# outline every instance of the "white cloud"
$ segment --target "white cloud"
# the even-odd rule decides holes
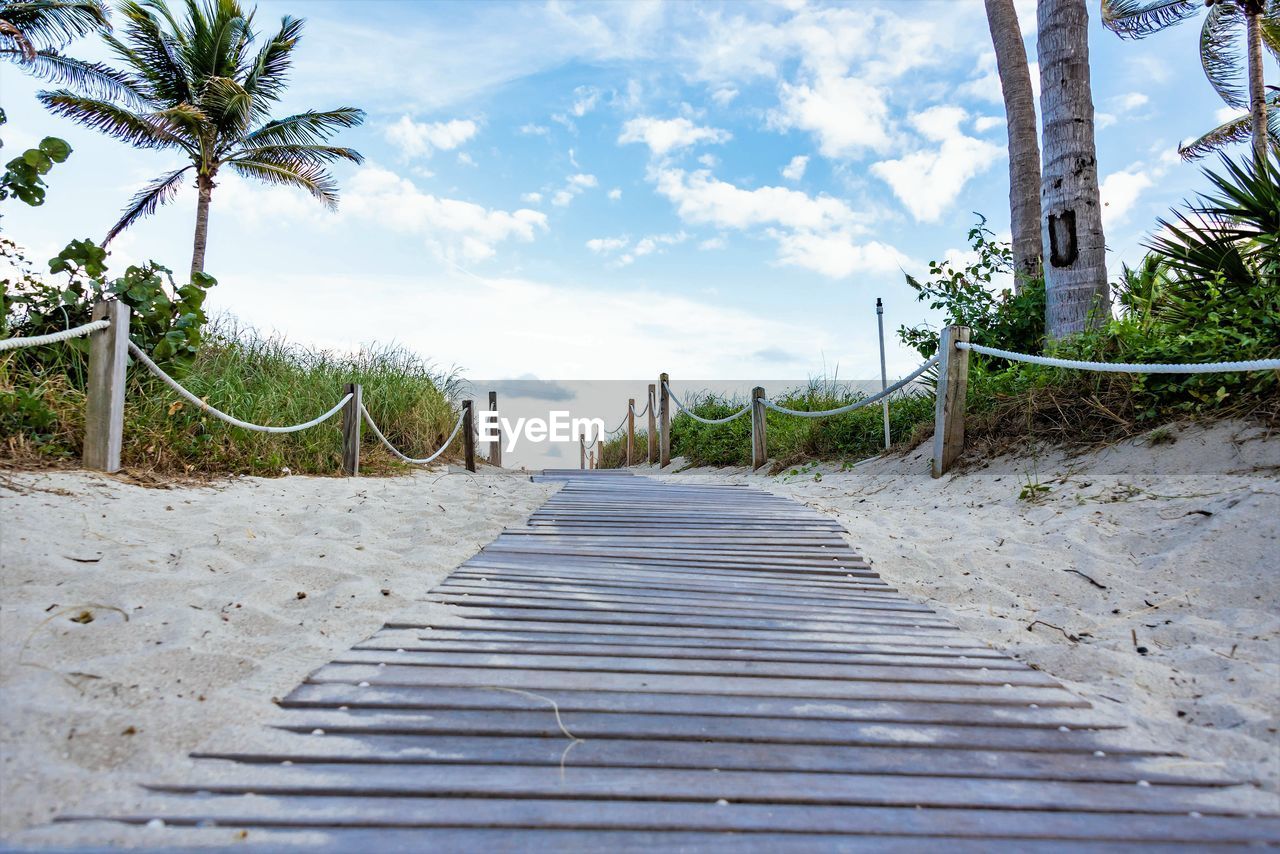
[[[1215,119],[1218,124],[1224,124],[1237,118],[1241,117],[1245,113],[1240,109],[1229,106],[1225,106],[1218,109],[1215,114]]]
[[[1146,94],[1139,92],[1130,92],[1113,99],[1122,112],[1130,112],[1149,104],[1149,98]]]
[[[612,238],[595,238],[587,241],[585,245],[592,251],[601,254],[608,254],[624,248],[629,245],[629,238],[625,237],[614,237]]]
[[[814,85],[782,83],[779,90],[780,106],[769,117],[771,126],[783,130],[794,128],[811,132],[817,137],[820,152],[826,157],[837,158],[856,156],[867,150],[878,151],[886,149],[890,142],[888,127],[889,110],[882,90],[865,80],[853,77],[820,78]]]
[[[527,203],[536,204],[540,203],[543,199],[543,195],[539,192],[529,192],[521,195],[521,200]]]
[[[607,196],[609,200],[614,201],[621,199],[622,195],[622,190],[619,188],[613,188],[608,192]]]
[[[460,165],[469,166],[477,166],[476,162],[468,152],[460,152],[457,156],[457,161]]]
[[[574,101],[571,108],[571,113],[577,117],[582,117],[595,108],[601,93],[597,88],[590,86],[580,86],[574,89]]]
[[[979,116],[974,119],[974,127],[977,132],[984,133],[1006,124],[1006,119],[1001,116]]]
[[[453,150],[474,137],[478,129],[476,122],[469,120],[452,120],[447,122],[421,123],[413,121],[408,115],[403,115],[398,122],[385,128],[385,138],[406,157],[429,156],[436,150]]]
[[[519,133],[523,135],[544,136],[548,135],[551,131],[548,127],[532,123],[528,123],[519,128]]]
[[[719,107],[726,107],[736,98],[739,93],[737,89],[731,86],[723,86],[714,90],[711,94],[712,99]]]
[[[865,231],[865,218],[842,201],[829,195],[810,196],[797,190],[772,186],[748,190],[718,179],[705,170],[688,173],[678,169],[661,169],[654,174],[658,193],[673,201],[681,219],[689,223],[746,231],[759,229],[779,245],[779,262],[806,268],[830,277],[843,277],[859,271],[890,272],[908,260],[894,248],[876,242],[858,246],[854,238]]]
[[[681,231],[676,233],[656,234],[643,237],[632,244],[629,237],[594,238],[586,242],[587,248],[600,255],[617,255],[615,261],[617,266],[625,266],[632,263],[638,258],[661,252],[667,247],[685,242],[689,236],[686,232]]]
[[[698,249],[706,251],[723,249],[726,245],[726,240],[722,237],[717,236],[712,238],[705,239],[698,244]]]
[[[562,189],[553,194],[551,201],[553,205],[559,206],[563,207],[569,205],[575,197],[575,193],[568,190]]]
[[[520,209],[512,212],[487,208],[471,202],[440,197],[420,191],[411,181],[376,165],[360,168],[349,180],[340,216],[366,220],[397,232],[421,235],[434,250],[448,258],[460,257],[472,261],[485,259],[495,254],[497,245],[508,240],[530,241],[547,228],[546,214],[528,209]]]
[[[570,204],[574,198],[586,190],[598,186],[598,179],[593,174],[579,173],[567,177],[565,186],[553,194],[551,201],[553,205],[564,207]]]
[[[673,150],[690,146],[701,142],[724,143],[733,137],[729,132],[721,129],[697,126],[687,118],[661,119],[650,117],[639,117],[626,122],[618,139],[619,144],[643,142],[649,147],[653,155],[661,157]]]
[[[573,187],[582,188],[593,188],[598,186],[598,181],[595,175],[579,173],[568,177],[568,184]]]
[[[792,181],[799,181],[804,175],[809,161],[809,157],[804,155],[797,155],[792,158],[787,165],[780,170],[781,175],[786,179]]]
[[[940,144],[937,149],[918,151],[898,159],[878,162],[871,167],[872,173],[885,180],[917,221],[935,222],[958,196],[968,180],[986,169],[1004,153],[1003,148],[986,141],[967,136],[960,130],[960,124],[968,118],[966,112],[958,107],[936,106],[913,115],[911,122],[924,138]]]
[[[697,158],[698,163],[708,168],[713,168],[719,165],[719,159],[714,154],[706,153]]]
[[[1153,185],[1153,179],[1147,172],[1135,165],[1127,170],[1111,173],[1101,182],[1099,190],[1103,206],[1102,215],[1104,226],[1123,222],[1143,191]]]

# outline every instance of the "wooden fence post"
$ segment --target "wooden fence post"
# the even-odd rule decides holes
[[[501,467],[502,463],[502,437],[500,421],[495,421],[493,428],[496,439],[490,443],[488,459],[490,464],[494,466]],[[498,412],[497,391],[489,391],[489,412]]]
[[[358,476],[360,460],[362,388],[360,384],[350,383],[344,386],[343,395],[350,394],[351,398],[342,410],[342,421],[341,425],[343,441],[342,470],[346,476]]]
[[[586,456],[585,433],[580,432],[579,438],[580,446],[580,470],[586,470]]]
[[[123,427],[129,334],[130,307],[117,300],[100,300],[92,307],[92,320],[110,320],[109,328],[91,334],[84,445],[82,458],[85,468],[111,473],[120,470],[123,439]]]
[[[647,461],[651,466],[656,460],[656,443],[657,439],[656,420],[656,392],[654,384],[649,384],[647,390]]]
[[[969,342],[971,329],[961,326],[950,326],[942,330],[939,343],[939,370],[935,409],[935,423],[933,443],[932,477],[941,477],[953,464],[963,451],[965,432],[965,413],[969,351],[955,348],[958,342]]]
[[[593,449],[590,453],[590,457],[589,462],[590,463],[589,468],[593,470],[597,468],[596,461],[596,453]]]
[[[661,373],[659,380],[658,388],[659,396],[659,463],[660,467],[665,467],[670,464],[670,408],[669,377],[667,373]]]
[[[626,466],[630,467],[633,463],[635,439],[635,399],[628,399],[627,424],[626,453]]]
[[[475,451],[475,440],[474,407],[472,400],[463,400],[463,406],[464,462],[466,470],[470,472],[476,472]]]
[[[752,389],[751,402],[751,417],[752,459],[753,471],[764,465],[767,459],[766,410],[764,405],[765,391],[763,387],[756,387]]]

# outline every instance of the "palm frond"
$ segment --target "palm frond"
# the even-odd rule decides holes
[[[51,112],[140,148],[161,148],[181,146],[183,142],[168,126],[147,115],[136,113],[111,102],[82,96],[65,89],[50,91],[42,91],[36,96]]]
[[[152,4],[145,4],[132,0],[127,0],[120,6],[120,14],[125,20],[125,45],[113,38],[107,39],[108,43],[146,79],[156,100],[173,104],[193,101],[191,69],[185,60],[182,46],[174,33],[166,30],[160,18],[151,9]]]
[[[338,190],[336,182],[326,170],[316,166],[284,161],[237,159],[228,161],[229,165],[240,174],[273,185],[292,186],[304,189],[329,209],[336,209],[338,200]]]
[[[1234,143],[1246,142],[1251,139],[1251,115],[1246,112],[1222,124],[1193,141],[1179,146],[1179,154],[1186,161],[1196,160]],[[1267,99],[1269,109],[1268,116],[1269,134],[1274,140],[1280,138],[1280,93],[1273,93]]]
[[[266,145],[239,149],[234,154],[231,159],[265,160],[271,162],[285,162],[294,161],[301,165],[324,165],[340,160],[345,160],[358,164],[363,163],[364,157],[357,151],[347,147],[320,145]]]
[[[1102,0],[1101,7],[1103,24],[1122,38],[1139,39],[1193,17],[1199,12],[1204,4],[1198,0]]]
[[[302,32],[304,21],[287,16],[282,19],[280,31],[262,47],[246,74],[244,86],[262,104],[277,101],[282,94],[287,83],[287,75],[292,62],[292,52]]]
[[[127,102],[140,108],[147,104],[147,93],[139,88],[138,81],[133,76],[104,64],[86,61],[62,55],[52,50],[45,49],[37,52],[33,58],[24,64],[27,70],[36,77],[59,86],[69,86],[91,97]]]
[[[165,175],[140,191],[131,199],[119,221],[109,230],[103,241],[103,246],[107,245],[112,239],[139,219],[154,214],[159,206],[171,200],[179,188],[181,176],[194,167],[188,165]]]
[[[249,128],[253,114],[253,98],[239,82],[227,77],[209,77],[206,81],[200,100],[201,107],[208,116],[210,121],[226,136],[237,139]]]
[[[1245,16],[1236,3],[1218,2],[1210,8],[1202,27],[1200,39],[1200,54],[1205,76],[1224,102],[1233,107],[1246,108],[1249,102],[1245,74],[1245,63],[1240,51],[1245,23]]]
[[[1259,23],[1263,45],[1269,50],[1276,61],[1280,63],[1280,0],[1270,0],[1259,20]]]
[[[269,145],[321,145],[340,130],[358,126],[364,121],[365,113],[359,109],[344,107],[328,111],[309,111],[269,122],[247,135],[243,141],[246,146]]]
[[[98,0],[16,0],[0,5],[0,21],[7,26],[0,26],[0,34],[14,40],[29,57],[43,49],[58,49],[75,39],[99,29],[110,29],[106,7]]]

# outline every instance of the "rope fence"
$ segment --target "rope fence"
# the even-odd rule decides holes
[[[626,414],[616,428],[595,436],[590,443],[580,434],[581,467],[596,467],[603,456],[602,438],[626,430],[626,465],[633,464],[636,417],[648,416],[648,461],[664,467],[670,463],[672,407],[703,425],[724,425],[750,413],[753,469],[761,467],[767,459],[766,410],[801,418],[835,417],[886,401],[936,367],[933,475],[939,477],[951,467],[963,449],[969,353],[1063,369],[1132,374],[1196,374],[1280,371],[1280,358],[1207,363],[1173,364],[1110,363],[1033,355],[971,343],[969,328],[949,325],[940,332],[938,353],[904,377],[876,394],[833,409],[814,411],[792,409],[766,397],[763,387],[752,388],[751,402],[723,418],[704,418],[672,391],[668,375],[663,373],[656,384],[649,384],[646,405],[637,412],[634,398],[628,401]],[[358,473],[361,423],[366,424],[381,444],[401,462],[423,466],[438,459],[462,432],[466,468],[474,473],[476,427],[472,400],[465,400],[455,425],[441,447],[425,458],[409,457],[389,441],[363,403],[360,385],[350,384],[336,405],[307,422],[285,426],[257,424],[239,419],[207,403],[159,367],[129,336],[130,308],[115,299],[95,303],[91,322],[45,335],[0,339],[0,352],[53,344],[89,336],[89,380],[86,391],[84,466],[112,473],[120,469],[127,356],[132,357],[188,403],[230,425],[250,431],[272,434],[289,434],[313,428],[342,413],[343,469],[350,476]],[[489,461],[500,466],[501,430],[490,441]],[[497,410],[497,393],[489,392],[490,413]]]
[[[107,329],[110,325],[110,321],[103,319],[72,328],[53,333],[38,336],[22,337],[12,337],[0,340],[0,352],[51,344],[89,335],[95,332]]]

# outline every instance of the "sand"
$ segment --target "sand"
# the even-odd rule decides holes
[[[57,812],[134,807],[143,799],[134,782],[182,777],[194,747],[253,741],[276,711],[272,703],[313,670],[393,618],[451,623],[447,608],[422,602],[431,585],[509,524],[518,523],[555,489],[517,476],[420,475],[395,479],[244,479],[198,488],[144,489],[101,476],[65,472],[0,476],[0,702],[5,710],[0,740],[0,838],[28,844],[147,843],[147,829],[98,824],[40,826]],[[934,481],[927,475],[928,449],[874,460],[850,471],[826,464],[771,477],[740,471],[690,471],[662,477],[757,484],[839,517],[855,546],[890,583],[954,620],[962,629],[1059,678],[1113,720],[1129,724],[1134,743],[1175,749],[1263,787],[1256,803],[1274,810],[1280,785],[1280,436],[1229,422],[1209,429],[1187,428],[1071,459],[1056,455],[1000,460]],[[189,830],[165,839],[198,845],[230,841],[214,830]]]
[[[395,618],[432,620],[446,607],[421,602],[432,585],[509,525],[520,521],[557,488],[515,474],[474,477],[437,471],[390,479],[246,478],[200,487],[144,488],[90,473],[0,473],[0,761],[0,839],[49,820],[55,813],[108,805],[130,806],[142,797],[134,783],[183,772],[188,752],[206,741],[257,729],[276,711],[271,698],[283,696],[313,670]]]
[[[755,483],[836,516],[848,528],[850,541],[891,584],[954,620],[963,630],[1056,677],[1108,715],[1133,727],[1134,741],[1158,744],[1207,761],[1220,761],[1230,774],[1280,792],[1280,443],[1280,435],[1228,421],[1209,428],[1186,427],[1070,459],[1060,454],[993,460],[985,468],[929,478],[930,448],[874,460],[849,472],[829,465],[796,468],[778,477],[689,469],[676,478]]]

